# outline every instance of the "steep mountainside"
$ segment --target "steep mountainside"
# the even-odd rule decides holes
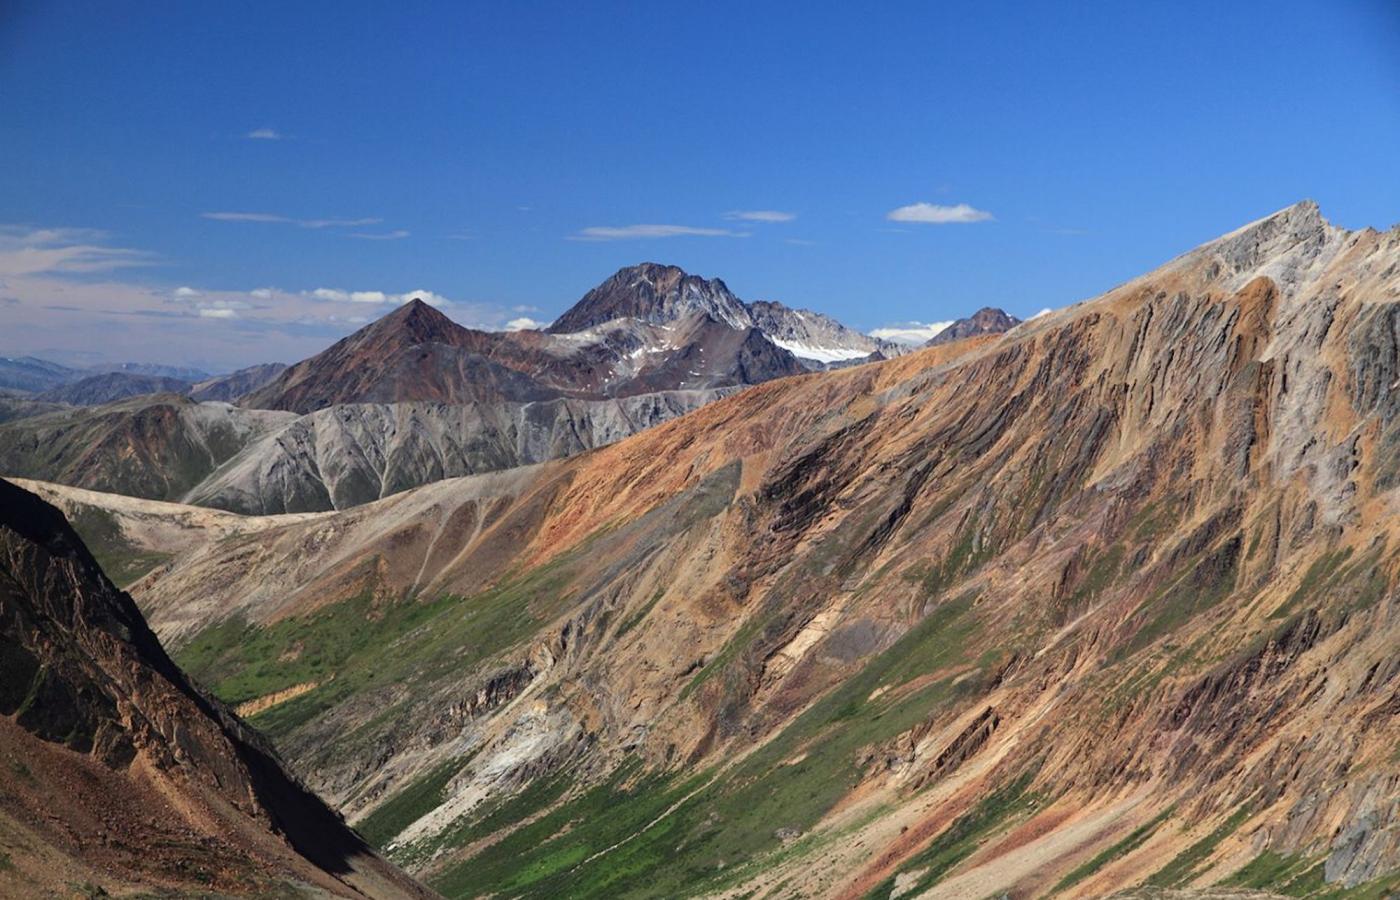
[[[1022,321],[998,308],[984,307],[969,317],[956,320],[929,340],[924,346],[937,346],[973,336],[1002,333],[1011,330]]]
[[[267,363],[244,368],[228,374],[207,378],[196,383],[188,390],[191,398],[200,401],[214,401],[233,402],[242,396],[267,384],[283,372],[288,367],[281,363]]]
[[[33,495],[0,480],[0,753],[7,764],[0,806],[0,889],[6,897],[94,896],[143,890],[288,896],[305,892],[336,896],[428,896],[427,892],[375,856],[319,799],[286,774],[265,742],[220,705],[199,693],[169,659],[128,596],[113,588],[59,512]]]
[[[861,897],[1100,896],[1131,885],[1267,887],[1298,896],[1382,897],[1400,887],[1400,569],[1394,549],[1400,539],[1400,230],[1344,232],[1305,202],[1223,237],[1095,300],[1035,319],[1007,334],[971,338],[885,362],[762,384],[619,443],[558,462],[437,483],[350,510],[205,542],[137,584],[137,599],[182,662],[271,736],[281,752],[372,841],[449,896],[680,896],[694,894]]]
[[[163,393],[185,393],[190,387],[190,382],[172,377],[116,372],[88,376],[77,381],[49,389],[37,395],[36,399],[48,402],[64,403],[81,406],[99,405],[136,396]]]
[[[241,409],[222,404],[200,404],[180,395],[164,394],[134,398],[94,408],[65,409],[0,424],[0,475],[34,478],[140,497],[165,499],[181,497],[218,467],[258,437],[296,418],[292,413]]]

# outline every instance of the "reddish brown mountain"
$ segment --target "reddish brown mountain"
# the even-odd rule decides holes
[[[924,346],[937,346],[974,336],[1003,333],[1020,324],[1021,320],[998,308],[984,307],[971,316],[956,320],[952,324],[929,340]]]
[[[342,403],[420,401],[451,403],[541,401],[562,398],[596,399],[631,396],[661,390],[717,388],[754,383],[805,371],[796,358],[749,325],[720,318],[723,310],[698,308],[660,325],[642,316],[610,320],[607,329],[565,334],[552,331],[489,332],[464,328],[417,298],[315,356],[289,368],[268,385],[241,398],[241,406],[309,412]],[[604,312],[587,312],[599,288],[586,297],[576,318],[591,321]],[[648,301],[638,300],[626,308],[640,313]]]

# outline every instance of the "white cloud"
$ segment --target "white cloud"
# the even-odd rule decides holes
[[[259,288],[249,292],[250,296],[260,300],[264,300],[271,299],[273,295],[273,288]]]
[[[934,224],[967,223],[992,220],[994,216],[989,212],[977,209],[965,203],[961,203],[951,206],[920,202],[898,208],[888,213],[886,217],[889,221]]]
[[[236,310],[229,308],[202,308],[198,310],[198,316],[202,318],[225,319],[232,319],[237,317]]]
[[[445,297],[434,292],[420,289],[401,293],[388,293],[381,291],[353,291],[325,288],[319,288],[302,293],[303,296],[322,301],[367,304],[401,304],[417,299],[436,307],[451,305],[452,301]]]
[[[283,136],[280,132],[270,127],[263,127],[251,131],[245,134],[245,138],[255,140],[281,140]]]
[[[797,218],[796,213],[772,210],[738,210],[729,212],[724,215],[725,219],[741,221],[773,223],[790,222]]]
[[[915,346],[923,344],[953,324],[952,321],[928,323],[913,322],[900,323],[875,329],[869,332],[870,336],[900,344]]]
[[[518,318],[512,319],[505,323],[505,331],[513,331],[542,328],[550,323],[536,320],[529,317],[523,316]]]
[[[191,298],[200,296],[201,292],[193,288],[186,286],[182,286],[177,288],[173,291],[173,295],[178,298]]]
[[[372,217],[348,219],[325,218],[311,219],[299,219],[283,215],[263,212],[214,211],[200,213],[202,218],[218,221],[235,222],[290,224],[309,229],[319,229],[333,227],[360,227],[379,224],[383,219]]]
[[[388,240],[397,240],[406,238],[410,236],[410,231],[399,229],[390,232],[380,233],[351,233],[347,236],[356,239],[381,241]]]
[[[747,237],[748,233],[736,232],[728,229],[708,228],[675,225],[653,224],[638,224],[618,227],[604,226],[588,227],[571,236],[570,240],[591,241],[604,241],[661,238],[681,236],[702,236]]]
[[[48,274],[77,274],[110,271],[114,269],[155,264],[156,260],[153,254],[131,249],[107,246],[105,233],[90,229],[59,228],[55,229],[37,229],[20,226],[0,226],[0,278]]]

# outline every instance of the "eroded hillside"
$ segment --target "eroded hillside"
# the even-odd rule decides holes
[[[879,364],[764,383],[628,440],[566,460],[430,485],[358,508],[206,542],[136,585],[137,600],[183,664],[266,731],[293,766],[377,844],[450,897],[496,892],[513,896],[872,896],[1103,895],[1119,888],[1212,884],[1379,897],[1396,885],[1400,840],[1400,600],[1395,593],[1400,359],[1400,232],[1342,231],[1302,203],[1207,245],[1097,299],[1023,324],[1007,334],[959,341]]]

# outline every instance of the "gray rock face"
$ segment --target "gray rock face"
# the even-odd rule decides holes
[[[604,445],[690,411],[729,393],[730,389],[661,392],[601,401],[564,399],[532,403],[442,404],[435,403],[345,404],[307,415],[250,445],[186,495],[185,502],[251,514],[316,511],[347,508],[437,480],[509,468],[559,458]]]

